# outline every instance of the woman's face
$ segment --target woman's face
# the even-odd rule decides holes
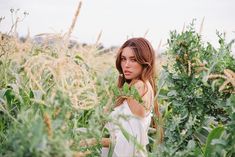
[[[129,47],[125,47],[122,52],[121,55],[121,65],[124,75],[127,80],[130,80],[138,78],[142,72],[143,68],[141,65],[141,64],[138,63],[134,54],[134,51]]]

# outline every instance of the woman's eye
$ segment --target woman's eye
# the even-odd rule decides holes
[[[125,58],[121,58],[121,61],[125,61],[126,59]]]
[[[132,62],[136,62],[138,60],[135,59],[131,59]]]

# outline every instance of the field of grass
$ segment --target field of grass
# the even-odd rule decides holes
[[[103,126],[108,122],[113,120],[108,116],[113,106],[115,97],[123,93],[116,86],[118,74],[114,67],[115,59],[115,50],[109,51],[99,48],[99,44],[89,45],[78,44],[71,46],[68,35],[54,34],[42,34],[43,39],[40,43],[29,37],[21,42],[14,31],[8,34],[0,33],[0,149],[0,156],[74,156],[78,157],[85,156],[100,156],[102,138],[107,137],[108,132]],[[161,56],[164,60],[157,59],[158,75],[156,79],[158,92],[155,97],[158,101],[162,117],[153,116],[157,127],[150,128],[149,135],[148,156],[224,156],[229,157],[235,155],[235,60],[231,54],[231,47],[234,41],[226,42],[223,34],[217,33],[220,47],[215,49],[211,44],[202,41],[200,35],[196,32],[192,23],[182,32],[171,31],[166,50]],[[164,131],[164,138],[162,143],[159,142],[161,127]],[[127,137],[131,137],[124,131]],[[128,90],[125,94],[130,94]]]

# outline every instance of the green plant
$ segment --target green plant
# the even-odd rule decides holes
[[[226,45],[225,39],[218,32],[220,47],[217,49],[213,48],[210,43],[204,44],[199,34],[195,32],[193,22],[184,32],[178,33],[175,31],[171,32],[168,42],[169,47],[166,54],[172,62],[162,68],[163,70],[160,78],[159,101],[163,104],[164,110],[163,118],[165,123],[165,141],[164,145],[159,147],[160,154],[164,156],[181,156],[185,155],[190,156],[202,156],[204,153],[204,147],[206,147],[205,154],[211,149],[206,142],[206,138],[217,138],[218,136],[211,136],[211,130],[229,122],[231,120],[226,110],[226,103],[231,95],[234,88],[232,84],[226,84],[226,89],[231,89],[226,92],[222,92],[218,90],[218,86],[224,82],[214,82],[207,78],[212,73],[221,73],[225,69],[229,69],[235,72],[235,59],[230,55],[232,42]],[[166,80],[163,84],[162,79]]]

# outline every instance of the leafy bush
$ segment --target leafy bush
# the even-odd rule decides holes
[[[163,109],[163,114],[165,125],[165,141],[164,145],[160,146],[157,154],[160,156],[208,156],[219,155],[212,151],[211,143],[212,139],[220,138],[224,129],[232,120],[227,111],[232,106],[228,102],[231,98],[235,90],[235,85],[231,82],[224,84],[223,90],[218,86],[222,86],[226,79],[230,80],[229,75],[225,74],[223,79],[220,77],[211,77],[215,74],[223,75],[224,71],[229,70],[231,73],[235,71],[235,60],[230,53],[231,53],[231,46],[233,42],[226,44],[224,37],[218,33],[220,47],[217,49],[213,47],[210,43],[204,44],[199,34],[195,32],[193,22],[186,30],[180,33],[174,31],[170,33],[170,38],[168,41],[168,49],[165,55],[167,56],[169,60],[168,65],[164,66],[158,83],[160,92],[158,96]]]

